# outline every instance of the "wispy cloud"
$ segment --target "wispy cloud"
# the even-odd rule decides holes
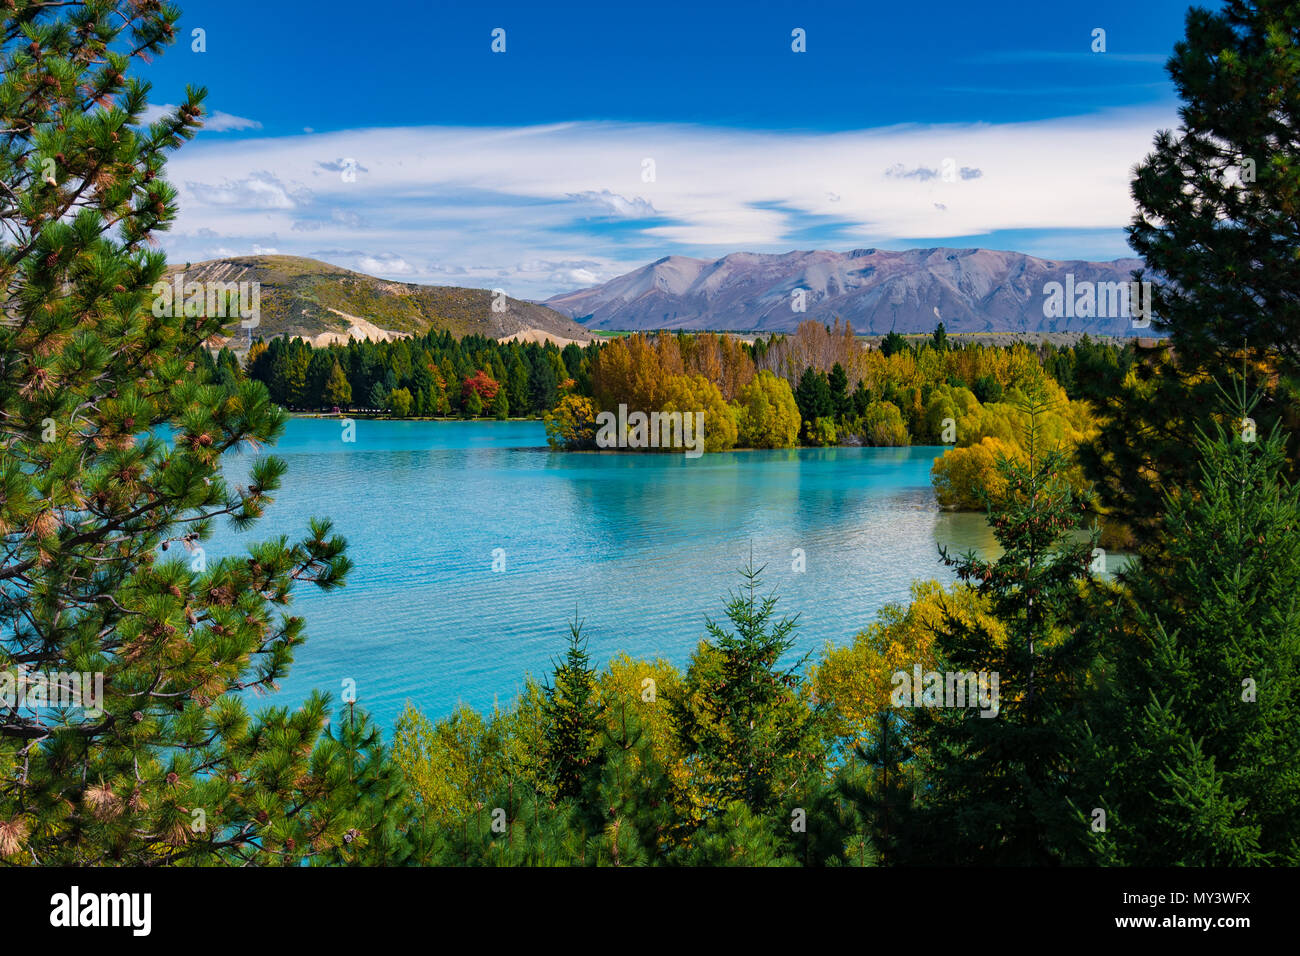
[[[299,185],[286,185],[271,173],[264,170],[253,172],[243,178],[235,180],[226,179],[219,183],[208,183],[196,181],[186,181],[185,188],[197,201],[205,205],[233,207],[241,209],[292,209],[308,205],[312,200],[311,191]]]
[[[172,257],[191,261],[232,250],[246,253],[256,244],[406,280],[500,287],[519,297],[541,297],[600,281],[666,254],[720,255],[733,251],[787,251],[791,248],[907,245],[926,240],[1031,231],[1042,249],[1056,230],[1069,235],[1121,234],[1131,215],[1130,168],[1149,151],[1153,132],[1177,123],[1172,111],[1134,110],[1023,123],[900,126],[838,133],[774,132],[685,125],[587,122],[516,128],[435,127],[378,129],[238,140],[202,139],[181,149],[168,169],[181,194],[181,218],[164,241]]]
[[[212,132],[227,132],[262,128],[261,122],[220,111],[215,111],[205,115],[202,130]],[[177,107],[172,104],[155,104],[146,107],[143,114],[145,123],[152,123],[169,114],[174,113]]]
[[[569,199],[595,206],[607,214],[621,218],[652,218],[658,214],[651,203],[640,197],[628,198],[606,189],[569,194]]]

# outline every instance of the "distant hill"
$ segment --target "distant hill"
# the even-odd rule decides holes
[[[497,339],[508,338],[590,341],[588,330],[544,305],[507,298],[505,311],[493,312],[490,290],[424,285],[384,280],[307,258],[281,255],[258,255],[220,259],[186,265],[172,264],[171,272],[184,271],[185,281],[260,282],[260,325],[252,331],[252,337],[299,336],[319,345],[351,338],[389,339],[407,334],[422,334],[431,329],[448,330],[458,337],[474,333]],[[231,324],[236,340],[246,338],[237,321]]]
[[[934,248],[897,251],[862,249],[849,252],[801,251],[782,254],[735,253],[716,260],[669,256],[597,286],[552,297],[544,303],[598,330],[697,329],[748,331],[789,331],[808,318],[831,322],[835,317],[851,322],[856,332],[875,334],[931,331],[940,320],[950,332],[1087,332],[1091,334],[1135,335],[1130,318],[1045,317],[1045,286],[1072,274],[1075,282],[1130,282],[1132,271],[1143,264],[1136,258],[1107,262],[1041,259],[1020,253],[977,249]],[[793,311],[794,292],[803,289],[805,312]]]

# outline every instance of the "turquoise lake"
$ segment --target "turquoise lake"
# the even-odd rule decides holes
[[[576,608],[597,664],[621,652],[685,664],[704,632],[704,616],[721,617],[723,601],[751,551],[780,597],[779,612],[799,616],[799,652],[850,641],[889,602],[906,602],[913,580],[953,576],[938,560],[937,546],[987,548],[993,541],[981,514],[943,514],[934,503],[928,472],[940,448],[844,448],[722,453],[696,457],[635,453],[556,453],[547,449],[541,422],[447,422],[355,421],[355,443],[346,443],[340,420],[297,418],[272,452],[288,461],[288,474],[265,518],[244,535],[221,528],[206,545],[208,560],[245,551],[243,542],[283,534],[301,538],[309,515],[328,515],[348,541],[355,567],[344,588],[328,594],[300,584],[292,608],[306,619],[308,637],[279,693],[263,700],[294,706],[314,687],[330,692],[337,706],[344,680],[355,680],[359,704],[388,727],[409,699],[436,718],[462,702],[485,711],[516,696],[526,672],[542,677],[561,652]],[[236,455],[226,467],[230,480],[241,480],[251,458]],[[794,570],[796,548],[803,551],[805,571]]]

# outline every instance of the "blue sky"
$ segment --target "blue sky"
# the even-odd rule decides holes
[[[372,19],[363,3],[195,1],[182,3],[181,40],[146,71],[156,104],[177,103],[186,82],[208,86],[211,126],[175,156],[168,175],[181,192],[182,217],[164,244],[175,260],[265,251],[307,255],[390,278],[504,288],[514,296],[538,298],[601,281],[670,253],[713,258],[735,251],[950,245],[1015,249],[1050,258],[1115,258],[1128,254],[1123,232],[1132,210],[1126,181],[1157,128],[1175,125],[1177,102],[1163,65],[1183,29],[1183,2],[849,3],[453,4],[394,0]],[[505,53],[491,52],[493,29],[505,29]],[[792,51],[794,29],[805,31],[806,52]],[[204,30],[204,52],[191,49],[195,28]],[[1105,52],[1092,52],[1097,28],[1105,31]]]

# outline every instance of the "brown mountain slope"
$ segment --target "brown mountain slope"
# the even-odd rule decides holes
[[[493,338],[517,336],[587,341],[592,337],[584,327],[548,307],[505,297],[503,311],[492,310],[493,293],[489,290],[425,285],[384,280],[308,258],[280,255],[253,255],[171,266],[171,272],[184,272],[184,282],[258,282],[260,286],[260,322],[251,337],[300,336],[318,343],[350,337],[392,338],[396,335],[421,334],[431,329],[447,330],[456,335],[479,334]],[[230,325],[237,338],[245,338],[236,319]]]

